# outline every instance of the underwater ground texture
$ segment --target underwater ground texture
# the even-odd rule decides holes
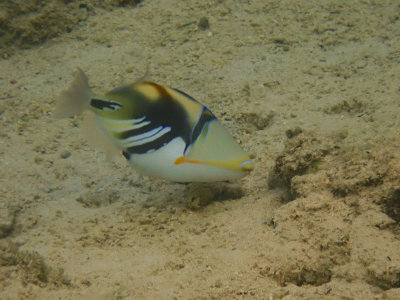
[[[400,7],[397,1],[154,1],[54,1],[3,1],[0,7],[0,288],[2,299],[400,299],[400,103],[399,99],[400,27]],[[142,77],[185,91],[209,107],[255,160],[256,168],[248,177],[235,182],[204,185],[171,183],[139,176],[121,156],[107,162],[101,149],[87,143],[82,128],[83,116],[60,121],[53,118],[55,97],[70,84],[75,67],[81,67],[88,75],[93,89],[100,93]]]

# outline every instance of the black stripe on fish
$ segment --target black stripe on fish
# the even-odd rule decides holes
[[[163,128],[169,127],[171,130],[155,140],[147,142],[144,138],[143,144],[131,147],[125,150],[128,154],[143,154],[151,150],[156,150],[167,144],[176,137],[181,137],[188,146],[191,141],[191,130],[187,113],[179,102],[173,99],[173,98],[163,86],[151,83],[146,83],[153,85],[159,93],[159,98],[153,102],[147,102],[148,106],[146,109],[145,119],[151,122],[143,127],[119,133],[117,137],[122,140],[148,132],[161,126]],[[136,118],[140,116],[135,116]]]
[[[95,108],[100,110],[104,110],[106,109],[115,111],[121,108],[123,106],[119,103],[111,100],[105,99],[100,99],[92,98],[90,102],[90,105]]]
[[[191,140],[191,144],[195,143],[196,141],[203,131],[205,127],[208,123],[217,119],[212,113],[209,109],[203,106],[202,112],[198,120],[194,126],[192,131]]]
[[[198,101],[191,96],[180,90],[175,88],[172,88],[173,90],[179,93],[193,101],[197,103],[199,103]]]

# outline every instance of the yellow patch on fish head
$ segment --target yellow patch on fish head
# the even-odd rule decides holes
[[[141,82],[134,85],[133,88],[134,89],[142,94],[149,100],[154,102],[158,100],[161,96],[160,90],[158,85],[148,82]]]

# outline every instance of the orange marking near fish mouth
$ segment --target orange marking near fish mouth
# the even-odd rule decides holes
[[[178,165],[184,163],[195,163],[202,164],[206,164],[208,163],[196,160],[187,159],[184,157],[180,157],[173,163],[176,165]]]
[[[227,169],[234,171],[246,172],[250,172],[253,168],[253,164],[251,163],[243,165],[245,166],[240,166],[240,164],[244,161],[248,160],[248,158],[247,157],[243,157],[230,161],[202,161],[190,159],[188,159],[182,156],[182,157],[177,158],[174,163],[175,165],[179,165],[185,163],[200,164],[212,166]]]

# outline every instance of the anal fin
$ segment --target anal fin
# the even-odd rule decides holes
[[[114,157],[121,155],[121,149],[117,148],[119,147],[113,143],[111,139],[101,128],[98,124],[94,113],[88,111],[85,115],[83,122],[83,129],[84,135],[91,144],[105,152],[107,161],[112,161]]]

